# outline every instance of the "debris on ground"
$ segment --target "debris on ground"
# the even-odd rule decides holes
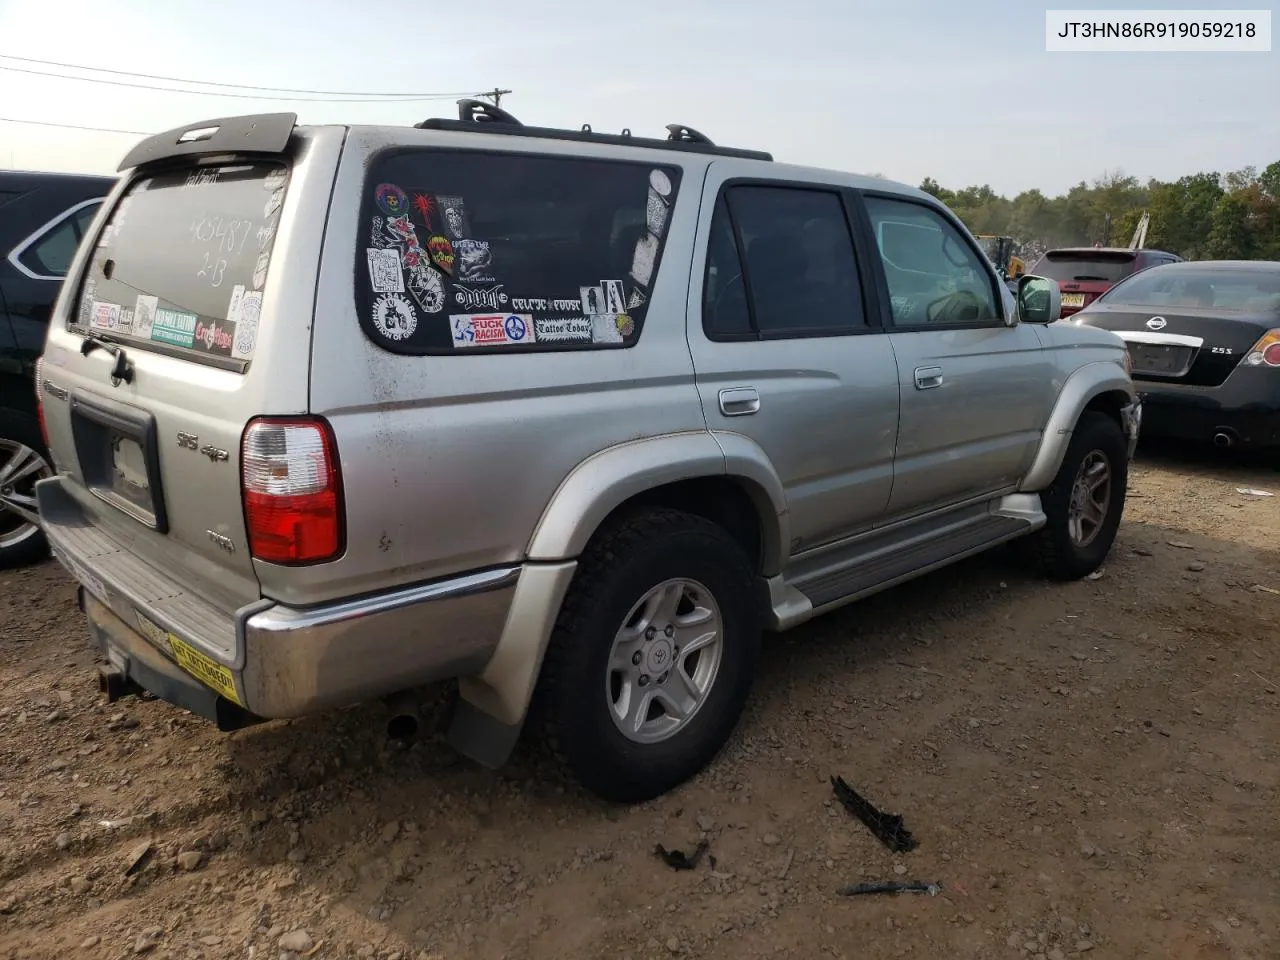
[[[846,809],[864,823],[871,832],[893,852],[909,852],[917,847],[918,842],[905,827],[902,816],[882,812],[860,795],[841,778],[833,776],[831,781],[836,797]]]
[[[1261,497],[1273,497],[1274,493],[1254,488],[1243,487],[1245,488],[1236,488],[1236,492],[1246,496]]]
[[[700,841],[695,847],[691,855],[686,855],[683,851],[676,849],[669,850],[659,843],[655,847],[655,854],[669,866],[677,870],[694,870],[709,846],[706,841]]]
[[[916,881],[886,881],[880,882],[859,883],[843,887],[837,892],[843,896],[848,896],[872,894],[905,893],[903,892],[925,893],[931,896],[937,896],[944,889],[941,882],[927,883]]]

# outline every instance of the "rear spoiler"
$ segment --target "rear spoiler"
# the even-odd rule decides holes
[[[280,154],[286,148],[298,119],[294,112],[220,118],[189,125],[151,136],[137,144],[124,158],[118,167],[117,172],[165,159],[204,154]]]

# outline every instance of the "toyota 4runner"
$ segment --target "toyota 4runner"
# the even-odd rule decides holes
[[[672,124],[667,140],[529,127],[487,103],[462,101],[458,119],[428,119],[414,128],[296,125],[292,114],[219,119],[148,138],[130,152],[62,287],[37,377],[56,475],[37,484],[40,513],[54,553],[75,578],[109,695],[142,687],[229,730],[266,718],[301,717],[457,677],[460,689],[449,732],[456,749],[490,767],[504,763],[528,718],[587,788],[616,801],[655,797],[702,769],[730,736],[749,692],[763,631],[778,631],[981,550],[1019,538],[1052,578],[1081,578],[1102,564],[1120,523],[1140,412],[1122,340],[1110,332],[1058,323],[1058,285],[1029,276],[1010,294],[964,225],[927,193],[880,180],[774,163],[768,154],[718,147],[696,131]]]

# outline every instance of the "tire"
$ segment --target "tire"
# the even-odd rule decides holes
[[[7,468],[26,467],[34,464],[32,456],[40,458],[37,473],[25,475],[14,486],[0,479],[0,569],[36,562],[48,556],[47,543],[37,524],[33,529],[28,519],[16,514],[6,503],[22,502],[25,507],[34,495],[32,488],[36,480],[52,475],[49,456],[45,449],[38,422],[33,416],[12,409],[0,408],[0,476]]]
[[[1096,411],[1085,411],[1077,423],[1059,471],[1051,485],[1041,493],[1042,506],[1048,522],[1032,539],[1033,556],[1044,574],[1052,579],[1064,581],[1078,580],[1096,571],[1105,560],[1114,542],[1123,514],[1127,484],[1128,460],[1127,442],[1120,424],[1111,417]],[[1073,536],[1073,497],[1084,472],[1091,472],[1097,482],[1100,462],[1105,463],[1109,476],[1109,491],[1101,518],[1091,526],[1084,524],[1085,537]],[[1098,506],[1100,496],[1094,496],[1094,505]]]
[[[761,640],[762,609],[752,569],[743,551],[722,528],[700,517],[664,508],[634,515],[597,534],[585,550],[555,626],[540,676],[534,704],[552,751],[584,787],[607,801],[630,804],[655,798],[691,778],[714,758],[736,727],[751,686]],[[688,647],[709,635],[711,622],[667,633],[662,613],[644,618],[645,609],[662,610],[640,602],[665,584],[655,597],[681,597],[676,619],[696,600],[695,612],[683,614],[687,623],[706,613],[719,617],[718,641],[691,652]],[[679,723],[666,712],[677,701],[697,704]],[[631,621],[634,640],[615,649],[615,642]],[[646,695],[658,704],[641,715],[628,705],[645,702]],[[647,715],[654,717],[632,736],[622,731]],[[630,616],[639,607],[639,623],[653,623],[653,640]],[[710,677],[701,698],[684,696]],[[626,661],[627,667],[615,671],[612,664]],[[681,656],[678,646],[682,638],[687,650]]]

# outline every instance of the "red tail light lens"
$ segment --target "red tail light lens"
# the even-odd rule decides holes
[[[241,448],[241,475],[246,528],[251,555],[258,560],[287,565],[315,564],[337,558],[344,550],[344,509],[336,444],[327,423],[317,418],[264,418],[251,421],[244,430]]]
[[[1259,366],[1280,367],[1280,327],[1269,331],[1260,338],[1242,358],[1241,363],[1250,366]]]
[[[43,377],[43,368],[44,360],[42,356],[37,359],[35,367],[35,386],[37,417],[42,437],[46,451],[50,448],[49,436],[47,430],[43,401],[44,384]]]

